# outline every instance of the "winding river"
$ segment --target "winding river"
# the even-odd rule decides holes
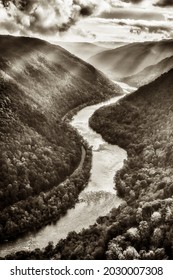
[[[95,223],[97,218],[100,216],[106,215],[113,207],[117,207],[123,202],[116,194],[114,187],[113,179],[116,171],[117,171],[123,166],[123,162],[127,157],[126,151],[115,145],[111,145],[104,141],[100,134],[98,134],[91,129],[88,124],[88,120],[97,109],[105,105],[117,102],[123,96],[118,96],[113,98],[108,101],[94,105],[86,107],[76,114],[71,122],[71,125],[76,128],[83,137],[93,148],[93,152],[91,176],[88,185],[81,193],[79,197],[79,203],[76,204],[75,208],[68,210],[67,214],[63,217],[55,224],[48,225],[42,229],[35,233],[30,233],[23,237],[19,238],[15,241],[9,242],[0,246],[0,255],[1,257],[14,252],[22,250],[32,250],[36,248],[42,248],[46,246],[50,240],[56,244],[61,238],[65,238],[70,231],[74,231],[78,232],[84,228],[86,228]],[[132,92],[134,89],[123,83],[118,83],[123,89],[125,94]]]

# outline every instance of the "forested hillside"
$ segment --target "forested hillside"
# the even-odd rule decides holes
[[[125,77],[133,75],[138,73],[148,66],[153,65],[158,63],[162,60],[173,55],[173,39],[158,41],[148,42],[137,42],[125,45],[115,49],[102,52],[92,57],[88,60],[91,64],[105,73],[113,80],[120,80]]]
[[[125,97],[117,104],[104,107],[95,112],[90,121],[92,128],[101,134],[108,142],[119,145],[128,151],[128,160],[124,162],[124,167],[119,171],[115,179],[117,192],[126,201],[117,209],[113,209],[109,215],[98,218],[96,224],[78,234],[72,231],[65,240],[61,240],[57,245],[50,244],[43,250],[37,250],[30,252],[19,252],[14,255],[7,256],[8,259],[86,259],[116,259],[120,260],[129,259],[146,259],[148,260],[173,259],[173,226],[173,186],[172,182],[173,178],[173,110],[172,106],[173,100],[173,81],[172,83],[173,69],[150,84],[142,87],[134,93]]]
[[[126,200],[127,205],[121,212],[120,216],[126,213],[127,217],[129,216],[128,222],[123,233],[120,237],[113,233],[114,239],[109,240],[107,255],[108,258],[123,258],[124,252],[131,252],[131,258],[153,259],[173,258],[172,246],[173,234],[172,228],[173,224],[173,186],[172,182],[173,178],[173,132],[173,79],[173,70],[170,71],[148,85],[142,87],[134,93],[124,98],[116,105],[112,105],[101,109],[96,112],[90,121],[90,125],[98,132],[109,142],[120,146],[126,149],[128,153],[128,159],[115,178],[118,194]],[[118,223],[122,222],[118,217]]]
[[[0,206],[1,210],[0,217],[0,234],[1,238],[17,234],[29,228],[40,226],[44,220],[51,220],[51,212],[55,218],[65,212],[67,208],[72,206],[89,173],[89,160],[88,162],[87,175],[80,179],[79,189],[74,183],[67,188],[61,187],[53,191],[46,200],[44,192],[53,189],[68,177],[77,167],[81,160],[82,141],[78,134],[67,124],[61,119],[64,115],[74,108],[85,103],[98,102],[121,92],[120,88],[112,83],[93,67],[72,55],[60,47],[48,43],[37,39],[22,37],[0,36],[0,142]],[[68,198],[68,191],[73,196]],[[85,156],[89,156],[87,150]],[[59,196],[59,202],[55,201]]]
[[[173,56],[166,58],[159,62],[159,63],[146,67],[145,69],[138,73],[134,75],[128,77],[122,78],[122,81],[135,87],[139,87],[147,84],[153,81],[160,76],[168,71],[173,68]]]

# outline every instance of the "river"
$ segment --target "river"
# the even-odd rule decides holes
[[[91,129],[88,124],[88,120],[97,109],[105,105],[117,102],[123,96],[117,96],[105,102],[100,103],[96,105],[88,106],[84,108],[75,115],[71,122],[71,125],[76,128],[83,137],[92,147],[93,152],[91,176],[88,185],[81,193],[79,197],[79,203],[75,204],[75,208],[70,209],[65,216],[64,216],[55,224],[48,225],[42,229],[35,233],[30,233],[14,241],[8,242],[0,246],[0,256],[2,257],[8,254],[23,250],[33,250],[36,248],[42,248],[46,246],[50,240],[56,244],[61,238],[65,238],[70,231],[74,231],[78,232],[84,228],[86,228],[95,223],[97,218],[100,216],[106,215],[113,207],[117,207],[123,202],[116,194],[113,181],[116,171],[122,168],[124,160],[128,157],[126,151],[115,145],[111,145],[104,141],[100,134],[98,134]],[[135,88],[130,87],[126,84],[122,83],[118,83],[123,89],[125,94],[132,92]]]

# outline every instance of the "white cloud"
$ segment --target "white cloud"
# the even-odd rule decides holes
[[[88,40],[94,40],[95,36],[99,38],[103,37],[109,40],[115,39],[125,36],[125,41],[129,34],[129,29],[137,24],[139,27],[143,25],[148,28],[148,34],[153,26],[157,29],[157,25],[162,24],[166,31],[165,36],[169,36],[169,30],[172,20],[171,9],[158,7],[154,7],[153,4],[156,0],[143,0],[137,5],[133,4],[134,1],[110,0],[32,0],[28,0],[28,5],[21,10],[18,4],[17,8],[11,1],[8,9],[5,9],[0,0],[0,32],[9,34],[41,37],[42,38],[47,39],[56,37],[65,38],[68,40],[68,35],[70,39],[84,40],[85,38]],[[112,21],[105,22],[103,18],[102,22],[97,19],[103,11],[111,12],[116,9],[115,18],[119,7],[120,12],[125,15],[126,21],[123,22],[119,11],[119,17],[114,19],[114,26]],[[90,20],[94,15],[96,18],[95,26]],[[158,18],[160,17],[160,23],[152,21],[152,18]],[[147,28],[144,35],[148,37],[152,35],[147,34]],[[140,38],[135,37],[135,34],[131,34],[136,40]],[[157,34],[153,34],[154,39]],[[158,35],[161,39],[162,34]],[[145,16],[146,22],[143,21]]]
[[[91,30],[96,36],[96,40],[107,41],[111,40],[120,41],[126,41],[130,42],[137,41],[142,41],[146,40],[148,41],[155,40],[159,40],[169,38],[171,33],[173,29],[171,22],[167,21],[154,21],[156,20],[150,21],[145,20],[119,19],[112,19],[94,18],[79,22],[77,25],[78,27],[80,26],[84,31]],[[131,32],[131,30],[139,30],[139,32]]]

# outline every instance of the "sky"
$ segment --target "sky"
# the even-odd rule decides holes
[[[159,40],[164,39],[173,38],[173,0],[48,0],[0,0],[0,34],[8,34],[22,36],[36,37],[48,40],[53,42],[64,41],[86,41],[90,42],[101,41],[109,41],[126,42]]]

